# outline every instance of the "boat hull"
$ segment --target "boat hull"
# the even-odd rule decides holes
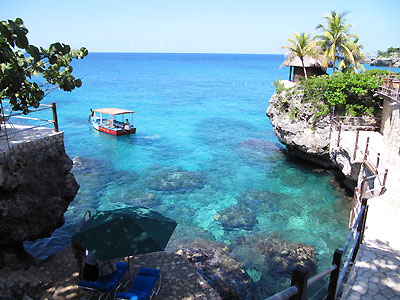
[[[99,126],[99,128],[98,130],[105,133],[116,136],[126,135],[131,134],[135,134],[136,132],[136,128],[131,128],[129,131],[120,129],[110,129],[105,127]]]
[[[134,134],[136,133],[136,128],[131,128],[130,130],[126,130],[119,128],[115,128],[115,129],[107,127],[102,126],[94,122],[92,123],[94,128],[95,129],[99,131],[112,135],[117,136],[125,135]]]

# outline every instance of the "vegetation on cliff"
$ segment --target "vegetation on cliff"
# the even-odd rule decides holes
[[[346,18],[347,12],[336,13],[336,11],[331,11],[330,15],[325,16],[327,25],[320,24],[315,28],[321,30],[322,34],[317,36],[318,39],[326,57],[331,64],[333,69],[334,74],[336,69],[343,71],[351,70],[357,72],[364,69],[360,62],[366,57],[362,52],[363,46],[359,44],[359,36],[349,32],[353,24],[346,24]],[[336,66],[336,61],[339,61],[338,66]]]
[[[390,47],[385,51],[378,50],[377,52],[377,56],[380,57],[390,58],[391,57],[394,55],[396,55],[400,56],[400,47],[396,48],[394,47]]]
[[[325,17],[326,21],[326,25],[322,24],[317,25],[316,29],[320,30],[321,34],[313,36],[304,32],[294,34],[294,39],[288,39],[288,46],[281,47],[288,50],[286,54],[287,58],[284,63],[293,61],[296,57],[300,58],[303,66],[305,76],[307,79],[307,74],[304,65],[304,58],[307,56],[315,59],[327,68],[328,66],[332,67],[333,74],[337,70],[345,72],[350,71],[356,72],[365,70],[361,63],[366,58],[362,50],[363,46],[359,42],[358,36],[350,32],[352,24],[346,24],[346,12],[336,13],[336,11],[332,11]]]
[[[379,106],[381,103],[381,99],[373,96],[377,88],[379,74],[386,72],[379,70],[371,70],[359,74],[351,72],[344,73],[338,72],[332,75],[324,75],[315,77],[311,77],[306,80],[303,80],[291,88],[285,88],[280,82],[275,82],[277,94],[280,96],[280,109],[287,112],[291,118],[297,118],[299,110],[297,106],[287,105],[291,100],[294,95],[302,94],[302,105],[308,104],[309,109],[312,110],[314,124],[318,119],[326,116],[335,109],[336,115],[361,116],[367,115],[371,116],[375,115],[380,111]]]

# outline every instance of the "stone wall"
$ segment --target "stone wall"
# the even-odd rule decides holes
[[[2,248],[10,248],[21,246],[23,241],[33,240],[50,236],[53,231],[64,224],[64,213],[67,209],[70,202],[74,199],[79,187],[73,175],[70,171],[72,167],[72,162],[65,152],[63,137],[63,132],[55,133],[49,129],[45,134],[35,135],[33,130],[30,134],[29,139],[25,136],[19,140],[10,144],[10,149],[3,146],[0,151],[0,255]]]
[[[383,136],[384,143],[386,147],[386,152],[387,152],[385,156],[389,164],[392,165],[400,166],[400,105],[396,102],[385,97],[384,104],[382,114],[381,132]]]

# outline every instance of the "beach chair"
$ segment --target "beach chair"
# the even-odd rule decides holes
[[[151,299],[155,295],[157,295],[161,287],[161,275],[159,269],[153,269],[141,267],[133,282],[132,282],[131,286],[127,292],[116,292],[116,299],[131,299],[144,300]],[[159,281],[158,287],[155,291],[155,286],[158,279]]]
[[[116,266],[117,270],[113,273],[109,275],[104,277],[100,277],[96,281],[92,282],[88,281],[79,281],[77,286],[86,290],[90,291],[90,297],[87,298],[89,299],[92,297],[94,292],[100,292],[100,295],[98,299],[102,299],[103,296],[107,296],[104,298],[107,299],[111,294],[112,291],[114,295],[117,289],[122,285],[121,279],[128,270],[129,267],[127,263],[120,262],[116,262]]]

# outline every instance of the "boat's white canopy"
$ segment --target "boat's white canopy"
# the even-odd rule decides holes
[[[93,109],[94,112],[107,114],[112,115],[117,115],[131,113],[136,113],[133,111],[127,110],[116,108],[102,108],[100,109]]]

